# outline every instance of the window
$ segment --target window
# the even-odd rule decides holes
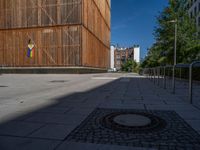
[[[198,17],[198,25],[200,28],[200,17]]]
[[[193,13],[191,11],[190,15],[191,19],[193,17]]]
[[[199,4],[198,10],[200,13],[200,2]]]
[[[196,17],[197,13],[197,7],[195,7],[194,10],[194,14]]]
[[[119,61],[117,61],[117,65],[120,65],[122,63]]]

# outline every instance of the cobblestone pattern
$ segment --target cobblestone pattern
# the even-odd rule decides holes
[[[149,111],[141,110],[133,110],[111,109],[106,109],[98,108],[90,114],[75,130],[71,132],[67,138],[68,141],[88,143],[105,144],[109,144],[127,146],[139,147],[150,148],[156,148],[160,150],[200,150],[200,135],[187,124],[176,112],[172,111],[163,111],[155,110],[157,111],[151,110],[153,111],[147,110]],[[122,112],[126,112],[126,111],[135,113],[139,112],[140,113],[149,113],[159,117],[165,120],[167,124],[165,128],[156,132],[141,133],[121,132],[112,130],[101,125],[100,121],[102,117],[103,117],[111,113],[118,112],[116,113]]]

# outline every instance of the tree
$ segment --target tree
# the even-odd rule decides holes
[[[184,1],[182,0],[169,0],[169,2],[168,7],[164,8],[164,9],[157,18],[157,26],[155,29],[154,34],[156,42],[150,49],[146,58],[144,62],[143,67],[151,67],[161,65],[171,64],[172,66],[174,59],[174,37],[175,39],[174,32],[174,24],[169,21],[173,20],[177,20],[178,31],[177,32],[177,62],[180,63],[187,63],[191,61],[193,59],[195,59],[194,54],[199,48],[199,40],[197,36],[196,26],[194,20],[189,18],[188,14],[184,7]]]
[[[138,71],[139,67],[138,69],[139,66],[136,62],[131,59],[129,59],[123,64],[122,65],[122,71],[129,72],[138,72]]]

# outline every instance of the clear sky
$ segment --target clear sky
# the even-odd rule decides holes
[[[113,45],[119,44],[119,46],[126,47],[130,47],[134,45],[135,44],[137,44],[141,46],[141,56],[143,59],[146,54],[148,48],[153,44],[155,40],[154,39],[153,32],[155,28],[156,24],[156,18],[163,9],[168,4],[168,0],[112,0],[112,5],[111,12],[112,16],[111,29],[111,44],[115,44]]]

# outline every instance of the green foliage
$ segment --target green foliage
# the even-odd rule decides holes
[[[175,23],[170,22],[173,20],[177,20],[177,28],[178,26],[177,35],[177,63],[187,63],[194,59],[198,59],[200,58],[195,55],[198,51],[199,54],[199,46],[200,42],[198,36],[197,38],[197,33],[196,26],[194,20],[189,18],[187,11],[184,8],[184,1],[182,0],[169,0],[169,4],[168,7],[164,8],[164,9],[157,18],[157,23],[158,25],[155,30],[154,34],[156,41],[156,43],[150,48],[147,56],[144,61],[142,65],[142,67],[152,67],[160,65],[173,64],[174,56],[174,52],[175,30]]]
[[[122,71],[129,72],[138,72],[139,68],[139,65],[134,61],[130,59],[129,59],[123,64],[122,65]]]

